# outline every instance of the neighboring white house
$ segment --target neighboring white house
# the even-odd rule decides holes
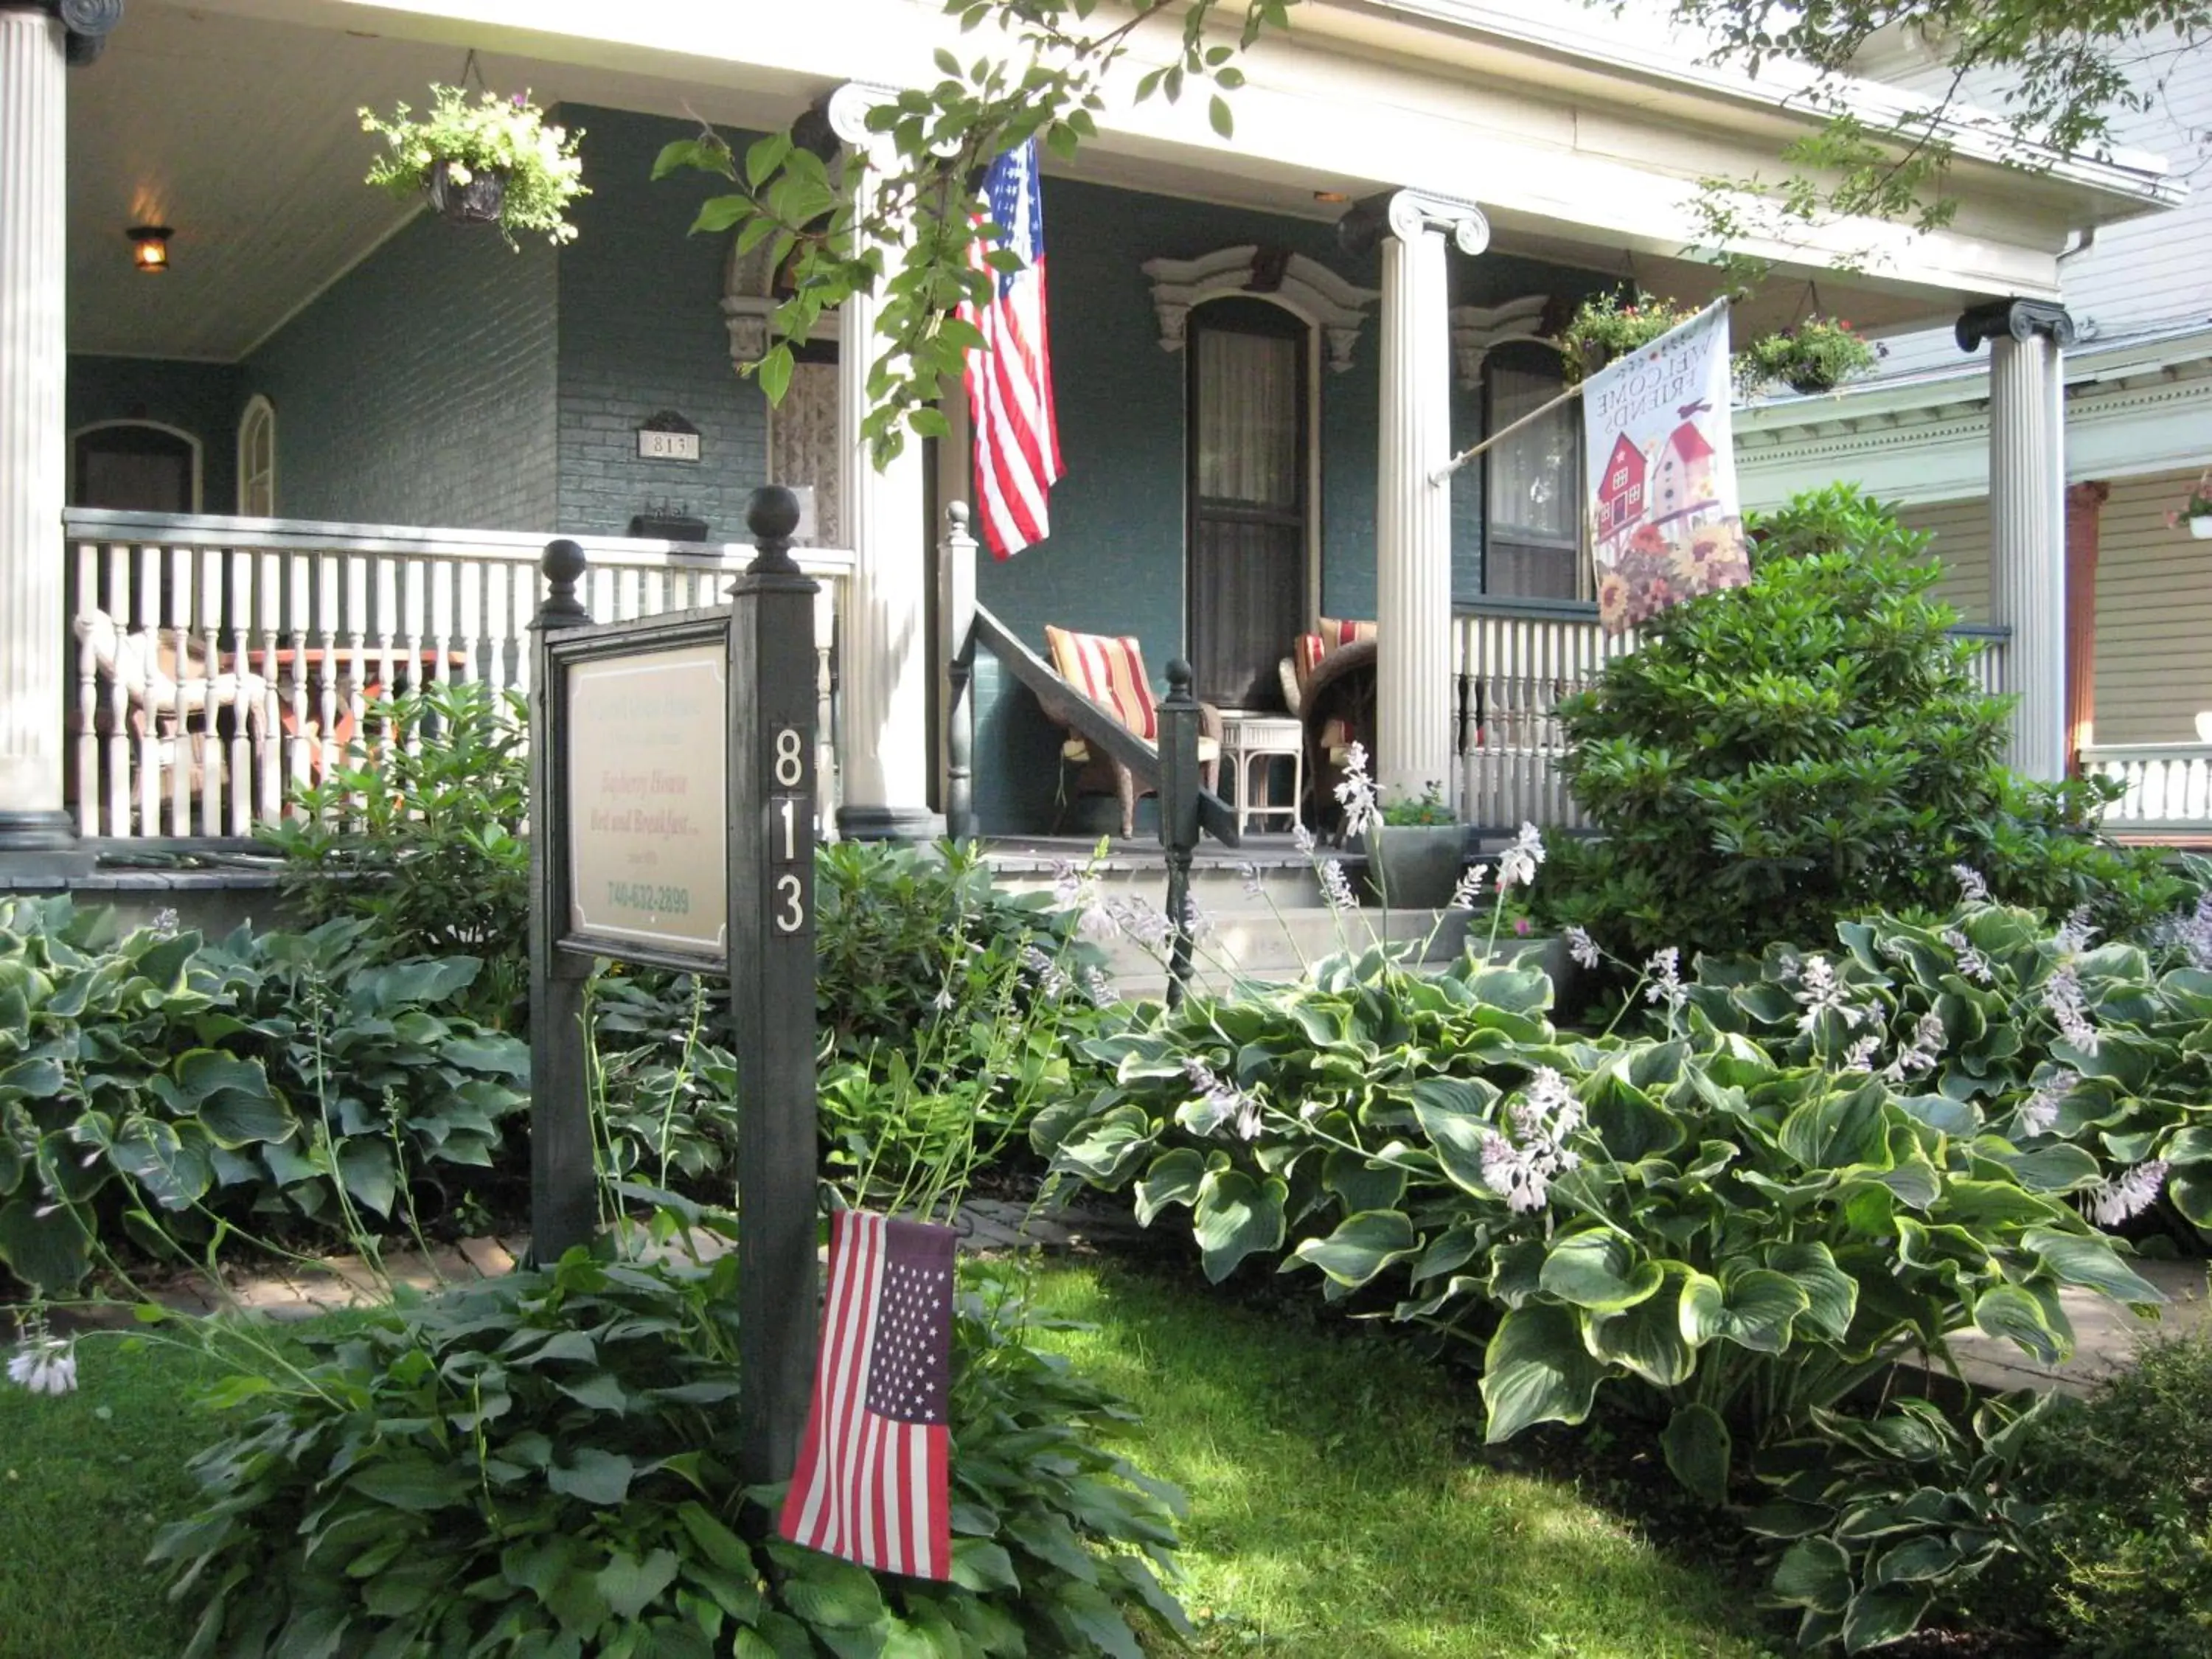
[[[2167,81],[2149,109],[2124,120],[2124,139],[2170,156],[2178,182],[2198,185],[2181,207],[2163,216],[2082,232],[2057,259],[2073,340],[2063,358],[2069,751],[2084,769],[2121,775],[2134,792],[2122,807],[2124,824],[2212,823],[2207,775],[2212,772],[2212,544],[2170,520],[2212,460],[2212,191],[2203,189],[2212,157],[2212,58],[2200,53],[2160,61]],[[1967,355],[1948,329],[1891,336],[1880,374],[1830,397],[1780,399],[1738,412],[1739,468],[1748,500],[1765,506],[1833,479],[1849,479],[1905,507],[1907,522],[1932,532],[1945,574],[1940,591],[1972,623],[2001,619],[2002,587],[1993,580],[1989,372],[1985,354]],[[1926,63],[1903,51],[1875,66],[1913,84],[1928,76]]]
[[[577,501],[621,498],[620,526],[684,521],[669,500],[779,479],[815,485],[841,548],[814,550],[837,590],[837,760],[851,823],[876,832],[927,828],[941,793],[926,714],[940,668],[926,598],[940,509],[967,492],[957,445],[875,471],[859,444],[873,302],[846,307],[836,363],[809,363],[802,410],[769,413],[731,369],[728,343],[769,307],[774,280],[683,235],[690,204],[647,179],[654,142],[695,115],[739,131],[776,131],[817,111],[858,162],[869,100],[938,77],[933,53],[963,39],[939,0],[129,0],[103,55],[65,31],[58,0],[0,0],[0,865],[79,861],[98,839],[238,836],[352,727],[363,687],[435,673],[507,682],[538,586],[532,546],[583,521]],[[1595,630],[1534,584],[1454,582],[1460,541],[1535,568],[1571,550],[1577,526],[1528,503],[1554,500],[1573,446],[1438,482],[1455,439],[1541,398],[1545,313],[1620,281],[1709,292],[1711,272],[1683,261],[1703,179],[1759,172],[1817,121],[1780,65],[1753,79],[1601,8],[1453,0],[1312,0],[1249,54],[1231,138],[1213,131],[1202,98],[1132,104],[1127,85],[1172,47],[1173,30],[1140,47],[1075,166],[1048,170],[1055,342],[1071,466],[1047,544],[980,574],[977,595],[1033,642],[1047,622],[1144,637],[1153,672],[1254,597],[1233,537],[1207,520],[1197,434],[1223,422],[1279,493],[1220,518],[1266,531],[1270,623],[1366,617],[1379,625],[1375,716],[1384,786],[1474,794],[1468,744],[1496,742],[1522,691],[1545,709]],[[1960,130],[1956,227],[1912,238],[1879,223],[1838,223],[1762,246],[1782,277],[1741,325],[1782,320],[1807,282],[1864,325],[1899,336],[1974,312],[1998,323],[1999,416],[1930,502],[1981,492],[1983,457],[2056,454],[2051,306],[2078,234],[2157,246],[2179,191],[2155,155],[2066,159],[2023,175]],[[511,255],[365,189],[356,106],[413,98],[474,57],[544,102],[585,109],[604,156],[579,244]],[[2014,607],[2002,672],[2023,696],[2014,752],[2035,771],[2057,771],[2060,568],[2048,467],[2001,466],[2000,497],[2023,530],[1996,562]],[[701,562],[592,522],[601,604],[632,615],[692,600]],[[1050,795],[1059,752],[1032,707],[1000,688],[979,761]],[[679,477],[636,440],[641,422],[706,407],[707,466]],[[131,515],[72,490],[73,449],[167,505]],[[159,388],[186,380],[222,393],[202,431],[168,430]],[[74,444],[111,423],[68,413],[96,371],[131,440]],[[127,231],[156,224],[176,233],[166,275],[132,268]],[[100,644],[123,623],[149,665],[135,681]],[[1914,95],[1869,82],[1848,95],[1876,118]],[[404,368],[434,390],[405,403],[369,395]],[[1881,256],[1858,275],[1837,266],[1870,244]],[[1276,367],[1208,380],[1208,362]]]

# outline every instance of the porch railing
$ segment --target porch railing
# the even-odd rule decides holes
[[[1455,608],[1455,678],[1462,818],[1486,830],[1510,830],[1528,821],[1546,828],[1580,828],[1585,823],[1559,770],[1567,744],[1557,711],[1562,699],[1588,685],[1607,663],[1635,649],[1636,635],[1606,635],[1600,628],[1594,604],[1492,599]],[[1978,646],[1971,668],[1984,693],[2001,696],[2005,690],[2004,654],[2009,629],[1961,626],[1953,634]]]
[[[65,603],[75,651],[68,712],[71,806],[83,836],[122,839],[242,837],[285,812],[290,788],[323,775],[354,739],[368,737],[378,696],[434,678],[528,691],[531,657],[526,630],[543,592],[538,562],[549,535],[71,509],[66,515]],[[623,619],[720,604],[726,582],[753,556],[750,548],[580,536],[590,561],[584,598],[596,621]],[[799,562],[823,585],[816,616],[824,809],[836,799],[834,648],[854,556],[840,550],[799,550]]]
[[[2212,744],[2195,744],[2084,746],[2078,754],[2082,774],[2107,777],[2119,783],[2125,793],[2106,810],[2106,828],[2115,834],[2169,836],[2182,831],[2212,838]]]

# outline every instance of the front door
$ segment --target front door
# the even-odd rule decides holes
[[[1266,708],[1282,706],[1278,665],[1304,623],[1307,535],[1307,328],[1297,318],[1264,301],[1217,301],[1197,308],[1189,319],[1190,386],[1188,574],[1188,636],[1199,697],[1224,708]]]

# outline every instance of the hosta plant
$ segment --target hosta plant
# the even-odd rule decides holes
[[[399,1659],[465,1654],[811,1659],[811,1655],[930,1655],[960,1659],[1047,1652],[1139,1659],[1131,1616],[1183,1625],[1172,1594],[1177,1497],[1138,1473],[1105,1443],[1129,1415],[1116,1400],[1022,1342],[1024,1313],[1004,1285],[971,1285],[958,1301],[951,1403],[953,1577],[943,1584],[881,1575],[772,1537],[776,1490],[739,1486],[735,1251],[698,1267],[677,1250],[654,1263],[595,1259],[577,1249],[550,1270],[518,1273],[409,1309],[383,1310],[352,1331],[309,1336],[301,1364],[243,1370],[216,1395],[261,1412],[194,1460],[203,1507],[161,1533],[154,1556],[199,1620],[186,1657],[374,1654]],[[699,1225],[733,1237],[733,1218],[692,1212]]]
[[[1403,971],[1379,952],[1321,963],[1305,982],[1218,1000],[1197,997],[1145,1026],[1091,1045],[1115,1078],[1093,1096],[1041,1114],[1034,1135],[1063,1175],[1133,1192],[1143,1222],[1187,1206],[1207,1273],[1218,1279],[1252,1255],[1321,1275],[1325,1293],[1432,1323],[1482,1346],[1488,1434],[1501,1440],[1540,1421],[1581,1422],[1606,1384],[1631,1390],[1666,1419],[1662,1448],[1683,1484],[1717,1503],[1729,1492],[1740,1449],[1800,1429],[1909,1344],[1940,1351],[1948,1333],[1973,1325],[2052,1362],[2072,1345],[2059,1288],[2083,1285],[2136,1304],[2160,1299],[2068,1200],[2088,1173],[2070,1159],[2051,1167],[1878,1075],[1789,1061],[1696,1017],[1669,965],[1651,984],[1674,1028],[1666,1038],[1565,1038],[1543,1018],[1549,984],[1538,973],[1467,964],[1433,979]]]

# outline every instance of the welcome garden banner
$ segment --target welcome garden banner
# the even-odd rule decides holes
[[[1601,627],[1608,633],[1621,633],[1691,596],[1745,585],[1750,574],[1732,452],[1728,307],[1719,301],[1687,323],[1589,377],[1583,386],[1587,487]]]

